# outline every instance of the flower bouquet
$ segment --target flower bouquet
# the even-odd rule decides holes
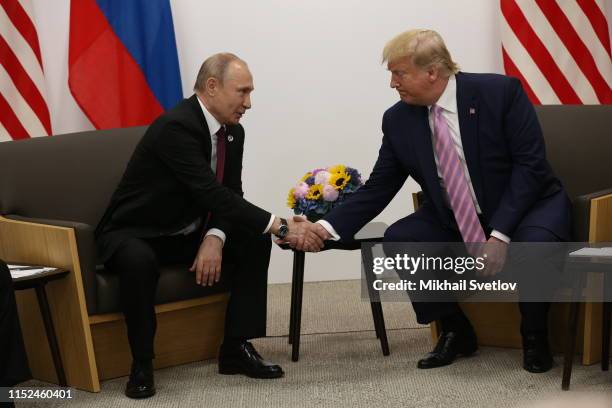
[[[348,197],[360,188],[363,183],[360,174],[356,169],[341,165],[338,165],[326,168],[319,168],[305,174],[299,182],[289,192],[287,200],[287,205],[298,215],[305,215],[309,221],[314,222],[320,219],[332,209],[344,202]]]

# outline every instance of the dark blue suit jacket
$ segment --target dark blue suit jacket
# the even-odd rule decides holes
[[[511,238],[518,226],[534,226],[548,229],[562,240],[570,240],[570,203],[560,181],[555,177],[545,156],[545,145],[535,111],[517,79],[501,75],[456,73],[458,111],[461,137],[467,164],[476,195],[488,227],[499,231]],[[366,184],[348,200],[324,217],[335,229],[344,241],[351,240],[355,233],[383,210],[410,176],[418,182],[425,196],[424,207],[435,212],[442,223],[456,228],[454,218],[443,200],[443,193],[439,184],[433,152],[427,107],[411,105],[400,101],[385,112],[382,125],[383,137],[378,159]]]

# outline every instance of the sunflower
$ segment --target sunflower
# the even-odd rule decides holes
[[[291,209],[295,208],[296,202],[294,195],[295,188],[292,188],[289,192],[287,199],[287,206]]]
[[[332,174],[338,174],[345,173],[346,171],[346,167],[343,165],[340,164],[335,166],[329,167],[327,171]]]
[[[348,182],[350,181],[351,177],[349,174],[343,171],[344,172],[339,173],[333,172],[330,178],[329,179],[329,184],[335,188],[335,189],[340,191],[344,189]]]
[[[320,184],[315,184],[311,186],[310,187],[308,194],[306,195],[306,199],[314,200],[318,200],[322,195],[323,190],[323,186]]]

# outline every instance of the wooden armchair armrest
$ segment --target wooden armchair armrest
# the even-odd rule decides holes
[[[599,194],[591,199],[590,216],[589,242],[601,242],[612,241],[612,190],[607,190],[607,194]]]

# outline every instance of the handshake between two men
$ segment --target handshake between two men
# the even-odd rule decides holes
[[[274,241],[278,244],[287,244],[292,248],[300,251],[311,252],[319,252],[324,246],[324,241],[327,240],[332,239],[332,235],[320,223],[313,223],[301,216],[294,216],[293,218],[287,221],[288,225],[288,232],[284,239],[277,239]]]

